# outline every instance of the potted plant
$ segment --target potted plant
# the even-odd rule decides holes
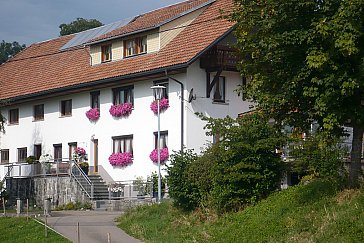
[[[113,105],[110,107],[109,112],[112,116],[117,117],[125,117],[130,115],[132,111],[133,107],[133,104],[131,103],[122,103],[124,104]]]
[[[161,164],[164,164],[166,160],[167,161],[169,157],[169,153],[168,148],[161,148],[160,151],[160,160]],[[158,149],[154,149],[150,154],[150,158],[154,163],[158,163]]]
[[[29,156],[26,158],[26,162],[29,164],[34,164],[39,162],[36,161],[36,157],[34,156]]]
[[[88,175],[89,169],[89,164],[88,163],[84,161],[85,162],[79,162],[79,164],[78,164],[83,172],[87,175]]]
[[[114,153],[109,156],[109,161],[112,166],[120,166],[124,167],[132,163],[133,161],[133,155],[129,152],[124,152],[122,153]]]
[[[100,115],[99,109],[97,108],[92,108],[86,112],[86,117],[91,121],[95,121],[99,119]]]
[[[156,172],[152,172],[151,176],[149,178],[148,176],[148,181],[152,182],[152,184],[153,198],[157,198],[158,194],[158,174]],[[163,198],[166,185],[166,178],[161,175],[161,193],[162,198]]]

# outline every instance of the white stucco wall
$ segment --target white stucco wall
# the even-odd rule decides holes
[[[68,143],[77,142],[78,146],[86,149],[89,159],[90,166],[93,166],[93,143],[92,138],[98,139],[99,165],[103,167],[114,180],[118,181],[134,179],[139,176],[147,177],[152,172],[157,171],[157,166],[150,161],[149,156],[154,147],[154,134],[157,130],[157,117],[150,109],[150,104],[153,100],[151,86],[153,86],[153,80],[134,82],[134,110],[128,118],[113,118],[109,113],[109,109],[112,103],[112,88],[105,88],[100,90],[100,106],[101,116],[97,122],[90,122],[85,115],[86,111],[90,109],[90,91],[75,94],[45,99],[9,107],[1,112],[7,117],[8,109],[19,108],[19,125],[6,125],[6,134],[0,136],[0,149],[10,149],[10,162],[17,162],[17,148],[27,147],[28,155],[33,155],[34,144],[42,144],[42,154],[48,153],[54,156],[53,144],[62,144],[63,157],[68,158],[69,149]],[[223,72],[222,75],[226,77],[226,104],[216,104],[212,102],[212,98],[201,98],[206,96],[206,71],[199,68],[199,60],[188,68],[186,73],[172,76],[185,84],[185,100],[188,98],[189,91],[192,87],[197,98],[190,103],[185,101],[184,138],[186,148],[193,148],[197,153],[209,141],[211,141],[211,137],[206,137],[203,128],[205,124],[193,113],[201,112],[208,116],[215,117],[224,117],[228,115],[235,117],[240,113],[248,110],[249,103],[243,101],[233,91],[241,81],[240,75],[235,72]],[[180,149],[180,128],[181,124],[180,113],[180,84],[170,79],[169,84],[169,96],[170,108],[161,114],[161,131],[168,130],[168,143],[169,151]],[[134,163],[124,168],[114,167],[109,164],[108,158],[112,152],[112,136],[133,135],[133,141]],[[60,100],[72,99],[72,117],[60,117]],[[37,104],[44,104],[44,121],[33,121],[33,107]]]

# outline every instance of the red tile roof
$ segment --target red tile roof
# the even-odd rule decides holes
[[[230,30],[234,24],[223,19],[219,18],[221,9],[226,10],[233,8],[231,0],[217,0],[203,12],[175,38],[166,46],[158,52],[137,56],[99,65],[90,66],[90,57],[89,48],[87,47],[64,51],[58,50],[74,36],[72,35],[34,44],[24,50],[9,61],[0,66],[0,100],[17,98],[29,95],[35,95],[44,91],[70,87],[77,85],[90,83],[111,78],[122,78],[128,75],[141,73],[162,68],[178,65],[188,64],[215,41]]]

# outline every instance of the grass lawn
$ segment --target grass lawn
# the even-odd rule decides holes
[[[44,228],[45,227],[31,219],[27,222],[26,218],[20,217],[0,217],[0,242],[5,243],[18,243],[16,242],[37,243],[44,242],[55,243],[72,242],[66,239],[65,239],[52,231],[48,229],[48,236],[49,237],[45,238],[45,233]]]
[[[273,194],[265,200],[236,213],[230,213],[220,216],[199,210],[188,213],[175,209],[169,201],[159,205],[145,206],[130,211],[118,219],[119,227],[135,237],[147,242],[364,242],[364,188],[355,190],[346,189],[341,191],[337,190],[332,183],[323,181],[315,181],[307,185],[299,185]]]

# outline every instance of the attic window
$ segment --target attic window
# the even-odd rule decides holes
[[[109,45],[104,45],[101,47],[102,51],[102,62],[106,62],[111,61],[112,57],[111,46],[111,44],[107,44]]]
[[[134,39],[129,39],[124,41],[124,57],[127,57],[142,54],[147,52],[147,37],[145,36],[141,36],[143,37],[132,38]]]

